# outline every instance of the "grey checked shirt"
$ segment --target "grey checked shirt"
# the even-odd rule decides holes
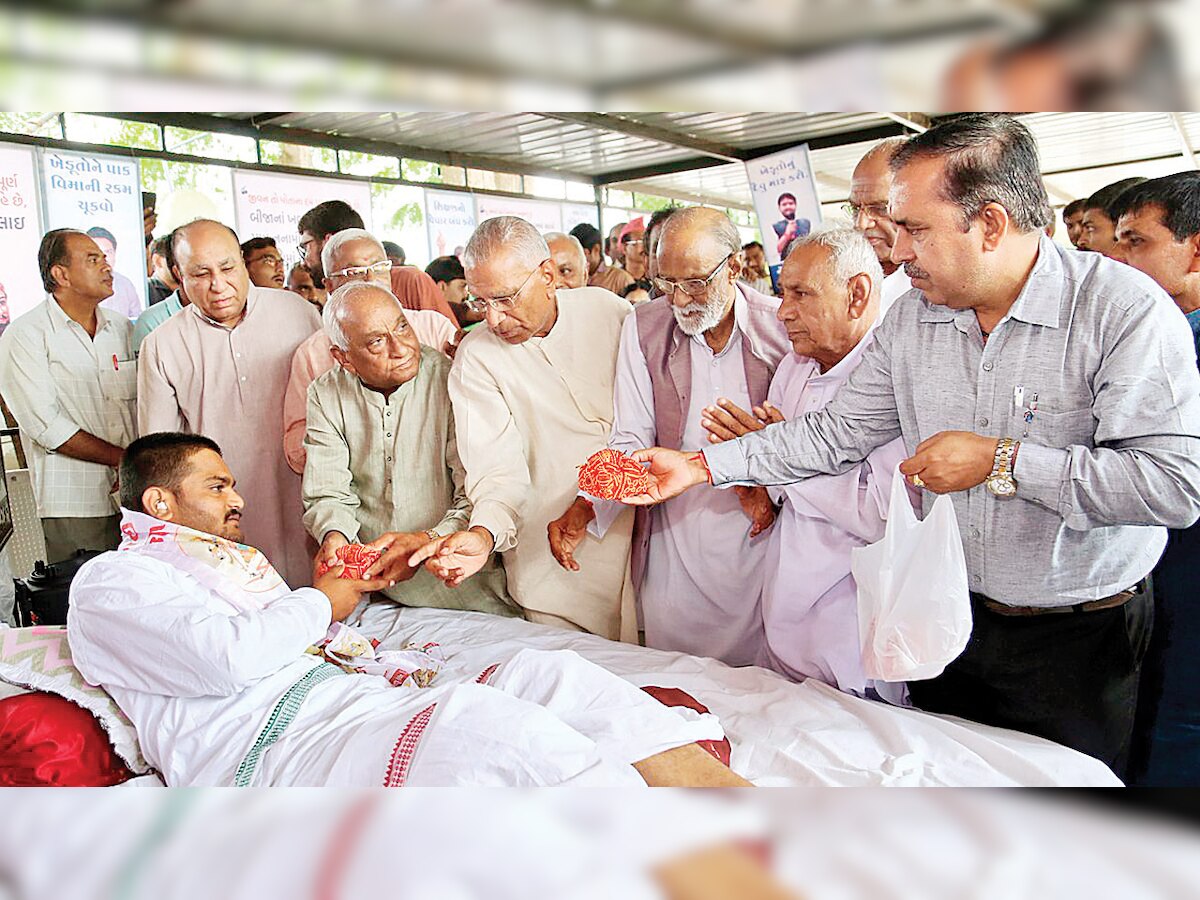
[[[964,544],[971,589],[1012,605],[1058,606],[1104,597],[1129,587],[1152,570],[1166,543],[1165,527],[1187,527],[1200,516],[1200,381],[1191,333],[1184,315],[1153,281],[1136,270],[1093,253],[1065,250],[1043,237],[1038,260],[1017,300],[984,344],[974,311],[932,305],[916,290],[895,301],[858,367],[825,409],[704,450],[715,484],[784,484],[822,473],[842,473],[893,437],[902,436],[910,456],[920,442],[947,429],[1020,439],[1016,499],[998,500],[983,485],[951,495]],[[926,510],[935,498],[925,493]]]

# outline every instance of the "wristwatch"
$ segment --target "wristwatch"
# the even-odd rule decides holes
[[[985,481],[985,485],[991,494],[999,499],[1009,499],[1015,496],[1017,491],[1017,484],[1012,473],[1012,464],[1018,443],[1010,438],[1003,438],[998,441],[994,461],[993,469]]]

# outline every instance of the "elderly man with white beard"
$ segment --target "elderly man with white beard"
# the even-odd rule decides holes
[[[638,307],[623,325],[614,394],[614,424],[608,447],[626,452],[655,444],[674,447],[703,445],[707,436],[701,424],[706,410],[723,401],[747,408],[764,403],[776,367],[791,348],[777,316],[779,301],[738,282],[740,235],[724,213],[702,207],[676,210],[664,224],[656,252],[658,289],[665,295]],[[705,492],[696,498],[639,511],[634,534],[633,566],[648,646],[718,658],[731,665],[749,665],[766,661],[760,604],[767,531],[774,519],[774,509],[764,489],[750,488],[733,493]],[[622,509],[621,503],[580,496],[548,529],[552,553],[565,569],[580,570],[572,554],[588,532],[601,537]]]

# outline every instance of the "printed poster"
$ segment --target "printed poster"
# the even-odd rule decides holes
[[[285,271],[300,261],[298,222],[307,211],[320,203],[336,199],[345,201],[362,217],[367,230],[371,230],[371,196],[369,183],[328,178],[301,176],[235,169],[233,173],[236,230],[242,243],[254,237],[272,237],[284,259]]]
[[[40,228],[35,153],[31,148],[0,144],[0,245],[5,249],[0,255],[0,333],[15,319],[41,302],[45,296],[37,264],[37,255],[42,233]]]
[[[817,227],[821,221],[820,207],[806,144],[746,162],[747,174],[766,258],[773,282],[777,285],[779,269],[792,243]]]
[[[139,164],[134,158],[43,149],[40,154],[46,229],[73,228],[89,233],[104,252],[113,271],[114,294],[100,305],[135,319],[146,306],[147,270]]]
[[[573,203],[561,203],[563,231],[569,232],[579,224],[586,223],[599,228],[599,215],[596,204]]]
[[[563,231],[562,205],[560,201],[542,201],[480,194],[476,196],[477,220],[481,222],[497,216],[517,216],[529,222],[542,234]]]
[[[429,237],[430,253],[433,258],[449,255],[460,255],[476,227],[475,198],[471,193],[425,190],[425,214]]]

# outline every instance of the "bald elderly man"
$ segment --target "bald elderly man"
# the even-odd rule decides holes
[[[283,403],[292,357],[297,347],[319,328],[320,321],[314,307],[290,291],[252,286],[237,237],[229,227],[212,220],[197,220],[174,231],[173,254],[182,287],[191,303],[152,332],[142,344],[138,370],[138,432],[181,431],[206,435],[221,442],[227,459],[238,471],[250,507],[243,518],[248,541],[271,559],[290,586],[309,585],[312,571],[303,524],[300,480],[283,457]]]
[[[577,467],[606,444],[613,421],[613,383],[622,324],[632,308],[612,293],[599,288],[560,289],[555,286],[556,271],[546,242],[533,226],[520,218],[505,216],[483,221],[472,237],[462,257],[473,306],[486,313],[486,329],[473,330],[460,343],[449,378],[460,455],[466,470],[466,491],[473,508],[467,528],[425,546],[410,560],[412,565],[431,557],[430,568],[453,587],[475,574],[494,550],[503,556],[510,594],[531,621],[617,638],[637,639],[632,592],[627,575],[632,516],[623,515],[603,540],[592,540],[577,554],[589,573],[584,579],[557,566],[546,541],[546,528],[577,493]]]
[[[761,294],[739,281],[741,240],[738,231],[722,212],[695,206],[674,211],[662,226],[656,252],[659,298],[638,306],[622,327],[610,448],[628,453],[645,446],[699,446],[708,437],[703,425],[719,402],[747,408],[764,403],[776,366],[790,349],[786,333],[776,317],[780,301]],[[634,538],[633,570],[648,646],[717,658],[736,666],[766,661],[760,603],[768,529],[775,515],[765,489],[747,489],[734,492],[697,492],[696,500],[639,510]],[[616,501],[602,501],[579,494],[549,529],[549,541],[556,559],[581,582],[598,574],[576,552],[604,534],[624,507]]]
[[[570,235],[557,232],[549,232],[545,236],[556,271],[555,282],[556,288],[574,289],[584,287],[588,280],[588,262],[582,246],[578,239]]]
[[[881,297],[886,308],[897,298],[911,290],[911,281],[900,265],[891,259],[899,228],[889,214],[888,200],[893,178],[890,162],[894,154],[906,142],[906,138],[890,138],[876,144],[861,158],[852,175],[849,200],[844,208],[856,230],[863,234],[871,246],[882,268],[884,278],[881,288]]]

